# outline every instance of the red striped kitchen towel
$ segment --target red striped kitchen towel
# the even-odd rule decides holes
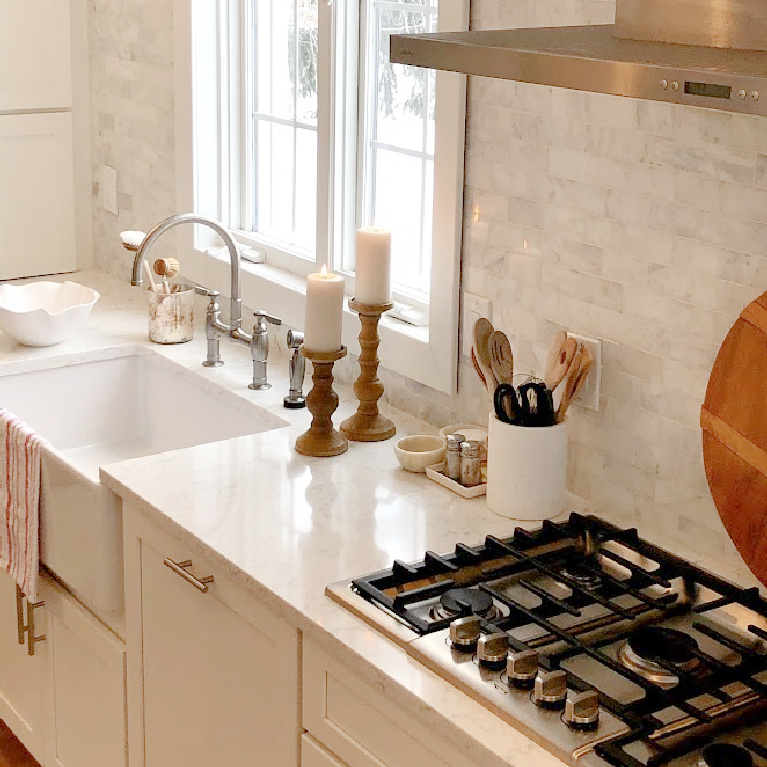
[[[30,601],[35,601],[39,561],[39,543],[41,463],[42,446],[48,443],[26,424],[7,410],[0,408],[0,567],[10,574]]]

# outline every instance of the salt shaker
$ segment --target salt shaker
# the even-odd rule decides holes
[[[461,478],[461,446],[465,439],[464,435],[458,434],[449,434],[446,439],[446,474],[449,479],[460,482]]]
[[[461,446],[461,484],[467,487],[472,487],[481,484],[480,461],[480,444],[476,441],[469,440],[463,442]]]

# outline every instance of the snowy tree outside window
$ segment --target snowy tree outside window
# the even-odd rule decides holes
[[[355,226],[376,224],[393,230],[393,271],[395,285],[428,301],[431,255],[434,153],[435,79],[432,71],[392,64],[389,60],[389,36],[393,33],[416,33],[436,30],[437,8],[432,0],[364,0],[359,33],[360,69],[358,144],[360,174],[357,179]],[[253,80],[253,170],[252,219],[254,231],[311,255],[316,249],[318,129],[318,58],[320,41],[317,0],[254,0],[253,35],[255,76]],[[347,247],[338,266],[353,273],[353,255]]]

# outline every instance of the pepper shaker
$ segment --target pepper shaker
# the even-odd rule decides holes
[[[467,487],[471,487],[479,485],[481,481],[480,443],[476,441],[469,440],[463,442],[461,446],[461,484]]]

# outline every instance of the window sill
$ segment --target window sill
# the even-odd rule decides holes
[[[413,326],[384,316],[379,325],[380,344],[379,357],[382,367],[440,391],[449,392],[454,385],[437,363],[433,349],[429,342],[429,328]],[[255,264],[241,261],[241,299],[245,306],[264,310],[279,317],[289,326],[300,330],[304,328],[305,279],[267,264]],[[228,257],[195,249],[184,257],[184,275],[195,282],[220,291],[223,296],[228,296],[230,289],[230,266]],[[357,315],[344,305],[342,341],[352,354],[360,355],[359,339],[360,325]],[[227,305],[225,301],[220,303],[225,311]],[[244,318],[247,331],[248,318]]]

